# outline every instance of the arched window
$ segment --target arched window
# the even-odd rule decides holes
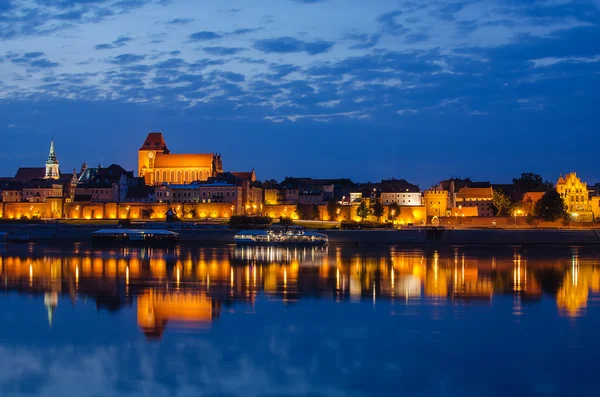
[[[180,170],[178,170],[176,176],[176,181],[177,183],[181,183],[181,181],[182,175]]]
[[[197,173],[195,170],[192,170],[191,173],[191,180],[194,181],[198,180]]]
[[[175,180],[175,174],[173,170],[171,170],[170,173],[170,177],[168,182],[173,183]]]
[[[160,178],[160,171],[156,171],[155,174],[155,182],[158,183],[161,181]]]
[[[189,171],[187,170],[185,170],[184,173],[184,178],[183,180],[185,183],[189,183],[190,181],[189,175]]]
[[[162,173],[162,177],[161,182],[167,182],[167,171],[163,170]]]

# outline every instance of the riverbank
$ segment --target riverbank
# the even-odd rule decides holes
[[[329,236],[329,242],[333,244],[375,244],[448,245],[556,245],[568,246],[575,245],[600,246],[600,229],[594,229],[482,229],[473,228],[465,229],[431,229],[415,227],[397,230],[331,230],[323,231]],[[8,240],[57,242],[90,241],[93,232],[106,226],[100,225],[32,224],[0,224],[0,232],[7,232]],[[174,228],[173,230],[179,233],[181,242],[198,243],[233,243],[233,236],[238,231],[225,228],[192,228],[180,229]]]

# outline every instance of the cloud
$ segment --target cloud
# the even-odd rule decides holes
[[[93,47],[97,50],[113,49],[122,47],[126,45],[126,43],[127,43],[133,40],[131,37],[121,36],[110,44],[100,44]]]
[[[409,31],[403,25],[397,22],[397,17],[403,15],[402,11],[397,10],[392,12],[386,13],[380,16],[378,20],[384,33],[392,35],[401,35],[406,33]]]
[[[185,25],[190,23],[194,21],[194,19],[190,18],[176,18],[166,22],[166,24],[171,25]]]
[[[570,63],[574,64],[579,63],[595,63],[600,62],[600,55],[589,57],[548,57],[530,60],[535,68],[541,68],[553,66],[557,64],[564,63]]]
[[[204,47],[203,50],[207,53],[217,56],[221,56],[234,55],[247,50],[245,49],[247,48],[231,47]]]
[[[37,59],[32,61],[29,65],[32,67],[37,68],[53,68],[59,66],[59,63],[48,61],[50,60],[44,59]]]
[[[144,60],[147,57],[144,55],[139,55],[128,53],[124,54],[122,54],[115,57],[113,57],[108,61],[111,63],[123,65],[134,63]]]
[[[368,49],[374,47],[378,43],[381,36],[380,34],[371,34],[373,35],[365,34],[351,34],[346,36],[346,38],[352,40],[359,41],[359,43],[354,45],[349,48],[355,50],[359,50]]]
[[[266,116],[264,119],[272,122],[279,123],[286,121],[296,122],[296,121],[308,118],[317,121],[328,121],[334,118],[340,118],[340,117],[352,119],[356,119],[360,120],[369,118],[369,114],[359,111],[355,111],[351,112],[313,114],[299,114],[276,116]]]
[[[239,28],[241,29],[236,29],[229,33],[227,34],[232,35],[242,35],[257,32],[262,30],[262,28]]]
[[[325,41],[321,41],[305,42],[292,37],[281,37],[281,38],[257,40],[254,44],[254,48],[265,53],[283,53],[306,52],[311,55],[326,53],[333,47],[334,43]]]
[[[189,35],[189,41],[193,42],[196,41],[203,41],[214,40],[224,37],[220,34],[215,32],[207,31],[200,31]]]

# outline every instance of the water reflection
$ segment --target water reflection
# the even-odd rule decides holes
[[[600,292],[600,270],[596,252],[584,253],[577,249],[552,253],[506,249],[494,252],[463,249],[431,250],[407,250],[396,247],[359,249],[337,246],[328,248],[218,247],[179,247],[173,250],[133,249],[97,251],[85,246],[54,248],[32,245],[7,247],[0,260],[0,271],[4,290],[42,296],[51,327],[60,296],[68,297],[73,303],[80,298],[93,299],[99,309],[115,311],[132,306],[136,308],[138,327],[151,339],[160,338],[168,326],[178,329],[200,329],[208,327],[219,317],[223,306],[230,306],[238,302],[253,303],[259,295],[286,302],[315,297],[338,301],[372,300],[374,304],[381,299],[408,304],[469,304],[473,302],[491,302],[496,295],[513,296],[513,315],[523,315],[523,305],[541,300],[543,294],[551,296],[560,314],[574,317],[583,315],[591,298]]]

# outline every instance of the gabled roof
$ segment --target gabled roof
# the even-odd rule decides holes
[[[27,181],[35,179],[42,179],[46,176],[46,171],[45,167],[20,167],[17,172],[15,176],[14,180],[19,181]],[[60,170],[59,173],[60,175]]]
[[[160,150],[164,151],[168,153],[168,149],[165,141],[163,137],[162,132],[150,132],[142,145],[139,150]]]
[[[249,172],[229,172],[233,175],[239,178],[244,180],[248,180],[252,182],[256,181],[256,178],[255,171],[253,170]]]
[[[493,199],[493,191],[491,186],[486,188],[461,188],[457,194],[457,198],[472,198]]]

